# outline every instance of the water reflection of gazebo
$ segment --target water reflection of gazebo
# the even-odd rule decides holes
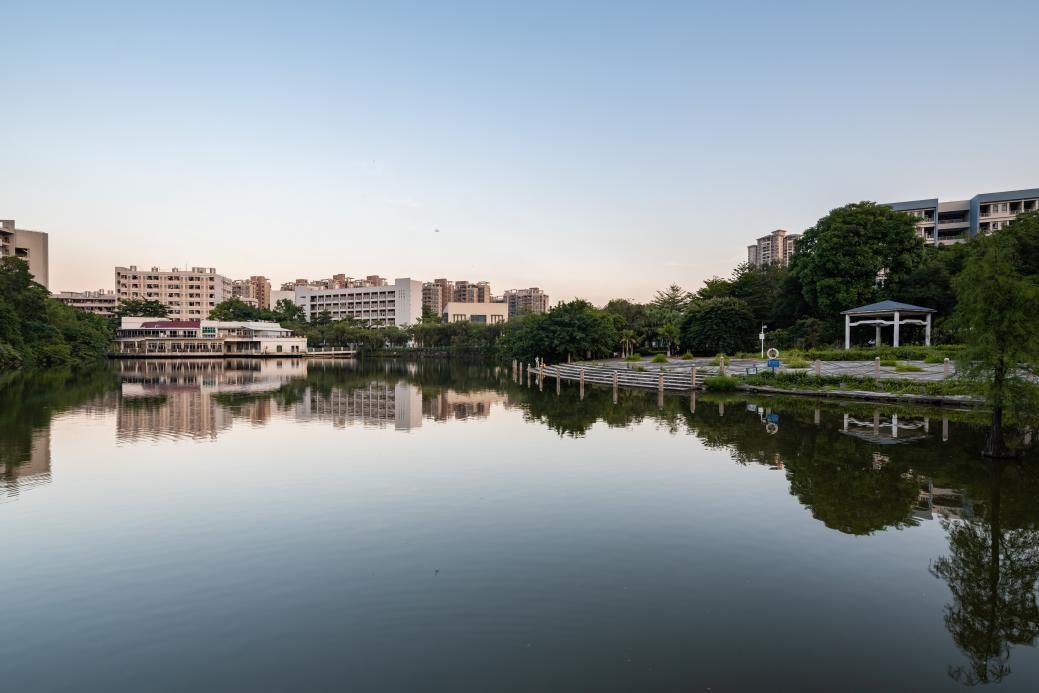
[[[844,414],[842,433],[865,440],[872,443],[885,445],[911,442],[929,437],[930,423],[929,418],[908,419],[904,417],[900,420],[898,414],[894,413],[889,417],[882,417],[878,409],[871,420],[863,420],[857,419],[849,414]]]
[[[851,327],[870,324],[875,325],[876,331],[875,344],[879,347],[882,343],[881,330],[884,325],[893,325],[893,338],[892,343],[894,347],[900,346],[900,326],[910,324],[925,326],[925,345],[931,345],[931,325],[934,309],[888,300],[853,308],[842,312],[845,318],[845,349],[851,349]]]

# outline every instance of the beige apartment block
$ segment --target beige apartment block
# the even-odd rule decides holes
[[[536,287],[524,289],[506,290],[503,299],[508,306],[508,314],[510,319],[522,315],[544,313],[548,311],[549,303],[549,297],[540,289]]]
[[[155,300],[167,305],[170,319],[205,319],[215,306],[233,295],[232,281],[216,272],[215,268],[195,267],[183,270],[176,268],[164,271],[156,267],[140,271],[136,265],[115,268],[115,290],[119,300]]]
[[[0,220],[0,257],[16,257],[26,261],[34,280],[49,289],[49,242],[47,233],[16,228],[15,220]]]
[[[271,299],[272,295],[271,284],[267,277],[254,275],[248,279],[232,280],[232,295],[244,301],[261,309],[268,310],[272,305]]]

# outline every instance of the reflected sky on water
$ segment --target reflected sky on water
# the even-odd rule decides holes
[[[986,429],[979,412],[780,399],[677,395],[562,384],[515,382],[507,368],[442,363],[286,361],[126,361],[83,373],[6,377],[0,383],[0,504],[4,642],[0,676],[8,690],[599,690],[955,690],[974,683],[1011,691],[1038,687],[1036,581],[1039,574],[1039,464],[1033,457],[996,466],[978,458]]]

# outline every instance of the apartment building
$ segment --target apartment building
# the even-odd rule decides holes
[[[440,315],[443,311],[444,306],[453,299],[454,283],[449,281],[445,278],[439,278],[431,282],[427,282],[423,284],[423,306],[428,309],[434,315]]]
[[[1004,228],[1022,213],[1039,210],[1039,188],[978,194],[969,199],[943,202],[936,198],[901,202],[887,203],[894,210],[909,213],[917,219],[916,230],[926,244],[945,245],[962,242],[979,233],[987,233]]]
[[[370,285],[339,288],[322,288],[309,285],[295,287],[294,302],[303,308],[308,321],[326,311],[333,320],[352,318],[372,326],[383,326],[392,325],[403,326],[417,323],[422,317],[422,282],[408,278],[396,278],[393,284],[374,283]]]
[[[445,306],[441,316],[444,323],[455,322],[469,322],[481,324],[494,324],[506,322],[509,318],[509,306],[505,303],[448,302]]]
[[[271,309],[271,283],[266,277],[253,275],[248,279],[232,280],[232,295],[263,310]]]
[[[115,267],[115,290],[119,300],[155,300],[167,305],[170,319],[203,319],[208,317],[212,308],[233,295],[232,281],[216,272],[215,268],[195,267],[183,270],[176,268],[164,271],[155,266],[147,270],[139,270],[137,266]]]
[[[782,229],[777,229],[769,234],[757,239],[756,243],[748,246],[748,264],[759,267],[770,264],[787,265],[796,248],[796,244],[801,234],[791,233]]]
[[[471,283],[466,280],[459,280],[454,282],[450,300],[452,302],[465,303],[488,303],[492,302],[492,296],[490,284],[485,281]]]
[[[34,280],[49,289],[49,241],[47,232],[18,229],[14,220],[0,220],[0,257],[16,257],[26,261]]]
[[[114,291],[100,289],[96,291],[73,292],[69,291],[56,293],[52,297],[66,304],[89,313],[105,316],[113,316],[118,306],[118,297]]]
[[[294,291],[299,287],[311,287],[317,289],[333,289],[387,286],[390,284],[387,279],[378,275],[369,275],[364,278],[354,278],[344,274],[336,274],[329,278],[314,280],[299,278],[291,282],[283,283],[280,288],[284,291]]]
[[[547,312],[549,305],[549,296],[536,287],[524,289],[506,290],[502,300],[508,305],[508,315],[510,319],[527,314],[535,314]]]

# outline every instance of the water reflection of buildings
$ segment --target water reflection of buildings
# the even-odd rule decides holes
[[[0,502],[16,499],[21,492],[51,482],[51,465],[50,426],[46,425],[32,431],[28,456],[21,459],[7,458],[0,459]]]
[[[452,390],[444,390],[423,400],[423,414],[428,418],[438,421],[445,421],[453,419],[463,420],[473,418],[484,418],[488,417],[493,406],[497,404],[504,406],[508,404],[508,398],[505,393],[488,390],[483,390],[465,393]]]
[[[238,360],[137,360],[120,362],[121,392],[122,399],[117,415],[117,438],[128,441],[165,435],[174,437],[211,438],[230,427],[234,418],[245,418],[259,425],[268,421],[273,410],[270,397],[252,397],[276,391],[288,382],[306,377],[307,363],[299,359],[259,360]],[[236,408],[232,412],[227,405],[232,405]]]
[[[423,410],[421,392],[417,386],[400,381],[392,385],[384,381],[371,381],[367,385],[348,389],[336,388],[327,393],[308,386],[302,400],[295,405],[295,416],[300,419],[330,420],[336,428],[360,424],[367,426],[382,427],[392,424],[396,430],[410,430],[421,426]]]

